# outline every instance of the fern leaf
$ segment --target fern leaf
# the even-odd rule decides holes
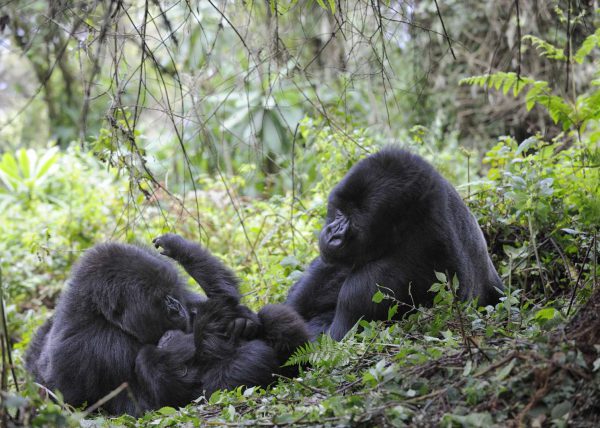
[[[555,123],[561,123],[564,131],[568,130],[573,123],[573,110],[561,97],[552,95],[553,96],[545,96],[543,100],[537,102],[547,108],[547,110],[550,116]]]
[[[573,58],[577,63],[581,64],[585,58],[596,46],[600,46],[600,27],[596,31],[585,39],[573,57]]]
[[[534,82],[533,79],[523,76],[519,76],[513,72],[496,72],[496,73],[470,77],[462,79],[459,83],[464,84],[474,85],[482,87],[494,87],[497,91],[501,89],[504,94],[507,94],[510,89],[513,89],[513,95],[516,96],[522,91],[524,87]]]
[[[337,342],[328,335],[324,334],[317,341],[308,343],[303,346],[299,347],[283,366],[289,366],[309,364],[316,367],[333,367],[347,364],[350,360],[350,353],[348,345],[341,342]]]
[[[537,81],[533,83],[533,87],[528,91],[525,97],[526,107],[528,111],[532,109],[536,102],[539,102],[543,96],[548,96],[550,93],[548,82],[542,81]]]
[[[564,53],[564,50],[556,47],[550,43],[535,36],[531,35],[527,35],[523,37],[523,40],[529,40],[535,48],[541,51],[541,55],[551,59],[562,61],[568,60]]]
[[[318,351],[319,346],[317,342],[309,342],[304,345],[298,347],[292,355],[284,365],[284,367],[309,364],[312,358]]]

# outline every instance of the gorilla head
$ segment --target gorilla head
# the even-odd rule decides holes
[[[406,229],[415,227],[419,223],[418,218],[429,214],[431,206],[422,202],[439,187],[436,172],[423,160],[406,152],[391,149],[387,149],[373,155],[356,164],[332,191],[329,197],[326,223],[320,234],[319,243],[322,258],[326,261],[349,265],[361,265],[377,259],[389,252],[398,245],[398,237]]]
[[[183,281],[171,264],[144,248],[114,243],[98,245],[86,252],[73,271],[71,293],[64,297],[86,302],[85,307],[94,308],[108,321],[137,339],[139,343],[157,343],[163,333],[169,330],[177,330],[190,331],[192,319],[189,312],[181,302],[187,292]]]

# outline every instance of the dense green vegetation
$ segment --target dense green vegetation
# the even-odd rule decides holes
[[[25,7],[14,1],[0,8],[0,38],[25,56],[2,53],[0,83],[9,82],[8,101],[0,101],[0,255],[3,324],[0,424],[43,426],[313,425],[412,426],[597,426],[600,422],[600,306],[599,274],[600,174],[600,29],[598,12],[559,1],[546,10],[544,4],[511,2],[509,16],[491,6],[427,1],[410,4],[346,2],[247,2],[236,10],[232,3],[134,2],[128,6],[87,4],[78,11],[37,0]],[[421,308],[399,323],[363,322],[339,344],[325,337],[299,350],[288,363],[305,365],[298,379],[282,379],[269,389],[243,388],[202,397],[184,409],[162,408],[137,420],[129,416],[111,418],[64,405],[58,392],[43,392],[23,369],[23,354],[36,328],[49,317],[74,261],[91,245],[110,239],[149,244],[153,237],[170,230],[203,243],[241,277],[244,302],[254,308],[284,299],[289,288],[317,253],[317,238],[328,192],[358,159],[392,142],[424,156],[455,185],[479,221],[507,293],[496,307],[478,308],[454,299],[455,282],[441,274],[431,290],[437,294],[435,308]],[[494,46],[486,34],[511,34]],[[378,292],[374,301],[391,298]]]

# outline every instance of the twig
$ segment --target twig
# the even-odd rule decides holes
[[[297,123],[294,133],[292,142],[291,157],[291,165],[292,187],[292,196],[290,208],[290,225],[292,236],[291,235],[292,245],[292,251],[295,255],[295,237],[294,228],[292,225],[293,221],[294,209],[294,204],[296,196],[295,193],[296,184],[295,169],[295,150],[297,135],[300,123]]]
[[[566,315],[568,317],[570,313],[576,294],[583,272],[585,265],[585,261],[587,260],[592,247],[595,247],[596,243],[596,236],[592,240],[591,244],[588,248],[585,256],[582,263],[575,285],[574,285],[570,300]]]
[[[414,403],[422,401],[430,398],[434,398],[448,391],[451,387],[455,387],[461,384],[466,380],[464,378],[462,379],[450,386],[443,388],[437,390],[427,394],[411,398],[408,399],[403,402],[407,403]]]
[[[434,0],[438,16],[440,20],[442,27],[444,35],[448,43],[450,51],[454,59],[455,60],[456,60],[456,56],[453,50],[451,40],[446,30],[445,26],[439,7],[437,0]]]
[[[13,380],[14,385],[17,392],[19,392],[19,388],[12,358],[12,350],[11,345],[8,334],[7,318],[6,317],[4,299],[4,290],[2,278],[2,271],[0,266],[0,311],[2,326],[2,334],[0,339],[3,341],[3,351],[6,344],[7,359]],[[3,367],[2,368],[2,377],[4,380],[4,357],[2,363]]]
[[[543,269],[536,242],[536,239],[533,226],[532,216],[530,212],[527,217],[528,217],[528,221],[529,231],[531,239],[531,242],[535,257],[543,289],[545,298],[548,299],[549,295],[547,288],[548,282],[546,277],[545,277]]]
[[[504,365],[512,360],[512,359],[517,358],[522,358],[520,354],[516,351],[512,351],[502,359],[496,363],[492,364],[483,370],[475,374],[474,373],[474,377],[479,377],[491,371],[496,369],[501,366]]]
[[[319,394],[326,396],[329,394],[327,392],[311,386],[306,384],[297,378],[290,378],[282,375],[276,374],[274,374],[274,376],[282,379],[290,380],[293,382],[314,393]]]
[[[518,53],[517,76],[517,81],[521,80],[521,64],[522,60],[521,55],[521,44],[522,42],[520,17],[519,6],[519,0],[515,0],[516,13],[517,23],[517,41],[518,39],[517,45]]]
[[[91,406],[87,408],[83,414],[84,418],[86,417],[99,408],[104,404],[119,394],[124,390],[128,388],[128,383],[124,381],[121,385],[99,400]]]

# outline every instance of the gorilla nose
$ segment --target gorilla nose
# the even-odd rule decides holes
[[[338,247],[342,245],[346,238],[348,224],[344,221],[337,221],[329,225],[328,225],[325,231],[325,234],[327,245],[333,247]]]

